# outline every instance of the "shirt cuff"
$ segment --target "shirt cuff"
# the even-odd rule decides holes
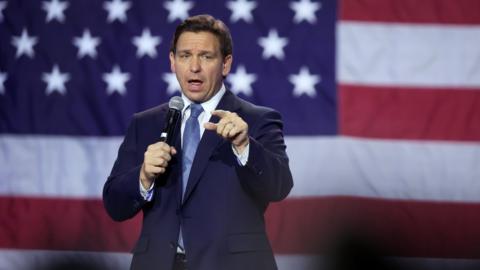
[[[154,184],[153,182],[152,184],[148,190],[144,188],[140,180],[139,179],[140,192],[141,196],[147,201],[151,201],[153,196],[153,192]]]
[[[244,166],[245,166],[248,160],[249,154],[249,143],[245,148],[242,154],[239,154],[236,150],[234,146],[232,144],[232,148],[233,152],[237,158],[239,165]]]

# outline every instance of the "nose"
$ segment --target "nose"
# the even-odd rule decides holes
[[[197,57],[192,57],[192,59],[190,63],[190,71],[193,73],[197,73],[201,70],[200,59]]]

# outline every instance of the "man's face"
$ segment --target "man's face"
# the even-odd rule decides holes
[[[183,94],[187,96],[192,101],[200,103],[208,100],[214,96],[219,90],[222,84],[223,79],[230,71],[233,56],[229,55],[224,58],[221,54],[219,40],[215,35],[209,32],[184,32],[179,36],[176,46],[176,53],[170,53],[171,70],[175,73],[181,87]]]

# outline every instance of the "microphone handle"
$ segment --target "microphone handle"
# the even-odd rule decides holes
[[[178,123],[179,123],[180,116],[181,114],[179,110],[173,109],[170,108],[167,114],[166,120],[165,127],[162,133],[161,132],[160,140],[161,142],[165,142],[169,145],[171,146],[173,144]]]

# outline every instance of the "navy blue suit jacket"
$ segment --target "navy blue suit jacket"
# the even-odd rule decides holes
[[[273,253],[266,235],[264,214],[269,202],[282,200],[287,196],[293,185],[284,143],[281,118],[279,113],[271,109],[254,105],[239,98],[227,90],[216,108],[235,112],[249,124],[250,147],[249,158],[246,166],[240,166],[232,150],[230,143],[211,131],[205,130],[198,147],[191,171],[183,202],[181,198],[181,145],[179,135],[175,144],[178,154],[170,161],[168,171],[156,180],[152,202],[145,201],[139,193],[139,175],[145,152],[148,145],[158,142],[163,127],[168,106],[164,104],[143,112],[136,114],[131,122],[124,140],[119,149],[118,156],[111,173],[104,186],[103,195],[104,205],[108,213],[114,220],[121,221],[131,218],[142,210],[144,215],[141,234],[133,250],[132,269],[146,269],[171,270],[176,250],[180,224],[182,224],[184,242],[189,269],[200,270],[260,269],[265,270],[276,269]],[[213,117],[210,121],[217,122],[219,118]]]

